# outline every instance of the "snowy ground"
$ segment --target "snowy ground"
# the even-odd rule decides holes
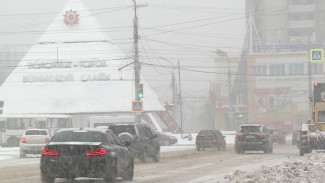
[[[257,182],[262,183],[292,182],[314,183],[319,182],[325,182],[325,153],[319,153],[315,152],[313,153],[305,155],[302,160],[289,160],[279,165],[268,167],[263,166],[259,169],[255,171],[248,173],[247,172],[238,170],[234,171],[232,175],[225,176],[225,178],[229,180],[229,182],[244,183],[253,183]]]

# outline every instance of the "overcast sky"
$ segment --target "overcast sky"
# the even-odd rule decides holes
[[[217,57],[214,50],[219,49],[225,50],[231,56],[237,55],[241,52],[245,31],[245,1],[241,0],[163,0],[143,0],[137,1],[137,5],[146,5],[137,10],[139,22],[139,33],[140,37],[139,48],[141,62],[162,65],[176,65],[179,60],[182,68],[200,70],[209,72],[214,70],[213,58]],[[63,14],[62,9],[68,0],[30,0],[26,1],[14,0],[2,0],[0,8],[0,37],[1,50],[7,50],[9,46],[21,56],[35,43],[42,33],[59,13]],[[89,9],[102,25],[103,29],[116,44],[128,55],[133,55],[133,21],[134,13],[132,0],[84,0],[83,2]],[[212,74],[182,71],[182,86],[185,96],[207,96],[207,85],[219,76]],[[163,101],[168,101],[170,90],[169,86],[171,77],[171,70],[159,67],[143,66],[142,75],[156,91]],[[3,73],[11,67],[5,67],[13,64],[2,62]],[[162,57],[170,61],[160,59]]]

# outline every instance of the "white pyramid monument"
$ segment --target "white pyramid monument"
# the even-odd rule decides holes
[[[133,62],[132,58],[126,58],[126,56],[109,38],[85,6],[78,0],[70,0],[64,8],[50,25],[46,31],[39,39],[37,44],[33,46],[6,80],[0,88],[0,100],[4,100],[3,114],[85,114],[104,113],[131,112],[131,103],[134,98],[134,73],[132,65],[127,67],[120,71],[118,69],[129,63]],[[155,94],[146,82],[142,80],[144,84],[144,96],[143,101],[144,111],[161,111],[165,110]]]

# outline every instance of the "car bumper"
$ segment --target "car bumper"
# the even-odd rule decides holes
[[[196,145],[202,147],[216,147],[220,144],[217,142],[206,141],[202,141],[200,142],[196,142]]]
[[[21,143],[20,146],[20,152],[22,153],[29,154],[27,153],[35,154],[39,154],[41,153],[43,148],[44,148],[46,144],[25,144]]]
[[[265,146],[263,142],[239,142],[241,143],[237,143],[237,146],[244,149],[250,151],[248,150],[253,150],[251,151],[256,150],[254,151],[264,150]]]
[[[67,156],[69,157],[51,156],[43,156],[42,154],[40,168],[42,173],[49,175],[52,177],[59,178],[78,177],[101,178],[112,166],[112,160],[110,159],[106,160],[106,158],[101,156],[93,156],[75,157]]]

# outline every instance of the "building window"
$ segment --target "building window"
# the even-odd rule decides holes
[[[323,63],[311,63],[311,73],[314,74],[322,74],[323,72]]]
[[[292,75],[303,75],[304,73],[304,64],[300,64],[301,63],[297,64],[289,64],[289,74]]]
[[[283,64],[274,64],[270,65],[270,75],[275,76],[280,76],[285,75],[285,65]]]
[[[265,76],[266,74],[266,65],[254,65],[253,68],[253,75],[256,76]]]
[[[236,98],[236,104],[239,105],[244,105],[245,103],[245,99],[244,95],[238,95]]]
[[[292,5],[307,4],[314,4],[315,2],[315,0],[290,0],[290,4]]]
[[[297,21],[300,20],[314,20],[315,18],[315,13],[313,12],[300,12],[298,13],[289,13],[289,20]]]
[[[315,29],[313,28],[302,28],[298,29],[290,29],[289,32],[289,36],[312,36],[315,31]]]

